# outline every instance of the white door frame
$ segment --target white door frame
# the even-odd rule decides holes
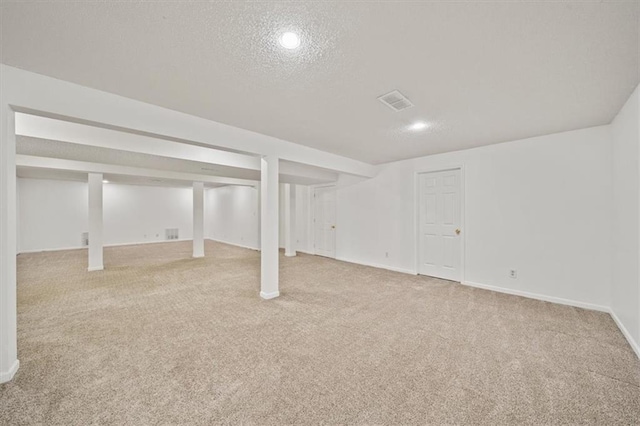
[[[465,171],[464,164],[458,164],[449,166],[423,169],[419,170],[414,173],[414,226],[415,274],[419,276],[420,248],[420,241],[419,237],[420,229],[420,200],[419,181],[420,175],[428,173],[440,172],[456,170],[460,170],[460,218],[462,234],[460,252],[460,282],[464,284],[466,275],[465,260],[466,232],[465,211]]]
[[[309,234],[311,238],[312,248],[312,254],[315,255],[317,254],[315,248],[315,222],[316,202],[315,193],[316,189],[327,189],[332,188],[337,191],[337,184],[319,184],[310,186],[311,191],[310,198],[310,232]],[[337,192],[336,195],[336,202],[334,206],[336,210],[335,219],[336,230],[335,232],[334,245],[337,246],[337,231],[338,227],[337,208]],[[337,252],[334,246],[334,257],[332,258],[337,258]]]

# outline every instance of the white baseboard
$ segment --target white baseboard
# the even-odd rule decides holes
[[[194,241],[191,239],[177,239],[175,240],[164,240],[148,241],[138,242],[120,243],[106,244],[102,247],[114,247],[127,246],[149,244],[166,243],[179,242],[190,241]],[[67,251],[70,250],[79,250],[83,249],[86,250],[89,248],[86,246],[75,246],[73,247],[68,247],[48,249],[26,250],[21,250],[18,254],[38,253],[45,252]]]
[[[249,249],[256,251],[260,251],[260,249],[258,248],[240,244],[234,243],[236,242],[231,242],[223,240],[211,238],[205,238],[212,241],[230,245],[239,247]]]
[[[280,295],[279,291],[269,293],[263,292],[261,290],[260,295],[261,297],[266,300],[272,299],[277,297]]]
[[[206,238],[206,239],[217,242],[230,245],[257,251],[261,251],[259,247],[255,247],[236,243],[224,240],[213,238]],[[296,253],[302,253],[310,255],[315,255],[315,253],[311,251],[296,249]],[[283,247],[279,247],[279,250],[285,248]],[[290,256],[285,253],[285,256],[292,257]]]
[[[621,321],[612,309],[609,309],[609,313],[620,330],[634,351],[637,357],[640,358],[640,345],[634,339]]]
[[[469,286],[498,292],[513,295],[544,301],[560,304],[609,313],[610,309],[605,306],[584,302],[550,296],[518,290],[510,289],[489,285],[468,281],[463,281],[461,284]]]
[[[88,269],[87,269],[89,272],[98,271],[104,270],[104,266],[100,266],[96,267],[88,267]]]
[[[11,381],[18,370],[19,366],[19,360],[15,360],[15,361],[8,371],[4,372],[0,372],[0,383],[3,383]]]
[[[285,255],[287,257],[296,257],[296,252],[290,253],[285,252],[284,256]]]
[[[106,247],[113,247],[128,246],[137,245],[152,244],[167,243],[182,242],[189,241],[193,241],[193,239],[175,239],[173,240],[165,240],[145,241],[141,242],[121,243],[107,244],[103,246]]]
[[[25,250],[21,250],[16,254],[23,254],[36,253],[49,252],[66,251],[73,250],[88,249],[88,247],[86,246],[75,246],[73,247],[67,247],[59,248],[47,249]]]
[[[336,257],[336,260],[342,261],[344,262],[351,263],[382,269],[413,275],[417,275],[415,271],[407,269],[399,268],[386,265],[357,261],[350,259],[342,257]]]

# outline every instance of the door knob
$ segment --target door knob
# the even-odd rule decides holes
[[[456,229],[455,232],[458,236],[461,232],[461,230],[460,229]]]

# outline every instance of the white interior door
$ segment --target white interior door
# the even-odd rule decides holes
[[[314,226],[314,250],[315,254],[328,257],[335,258],[336,206],[336,192],[334,188],[316,188],[314,191],[314,218],[313,222]]]
[[[419,265],[418,272],[422,274],[455,281],[461,281],[461,249],[462,245],[461,228],[461,173],[459,169],[419,174]]]

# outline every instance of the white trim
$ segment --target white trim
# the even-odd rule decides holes
[[[390,271],[408,274],[413,275],[417,275],[416,271],[408,269],[401,268],[385,265],[373,263],[357,261],[350,259],[342,257],[336,257],[335,260],[350,263],[357,264],[365,266],[388,270]]]
[[[15,360],[13,364],[8,371],[4,372],[0,372],[0,383],[5,383],[11,381],[16,373],[19,367],[19,360]]]
[[[460,225],[462,231],[460,261],[460,282],[465,282],[466,270],[465,266],[466,238],[467,233],[466,224],[466,204],[465,200],[466,196],[465,166],[463,162],[462,164],[454,164],[450,166],[421,169],[414,171],[414,235],[415,265],[415,274],[419,274],[420,251],[419,247],[420,241],[419,235],[420,231],[419,216],[420,201],[419,192],[419,178],[421,174],[440,172],[445,171],[460,170]]]
[[[615,313],[611,307],[608,312],[611,316],[623,335],[626,339],[638,358],[640,358],[640,346],[633,338],[622,322]]]
[[[207,239],[216,242],[220,243],[239,247],[256,251],[260,251],[260,249],[255,247],[239,244],[223,240],[212,238],[205,238]]]
[[[287,257],[296,257],[296,253],[295,251],[290,253],[285,252],[285,254],[283,254]]]
[[[20,250],[20,252],[18,252],[18,255],[23,254],[37,253],[48,252],[67,251],[71,250],[75,250],[88,249],[88,247],[84,246],[80,247],[66,247],[60,248],[46,249],[24,250]]]
[[[87,270],[89,272],[98,271],[100,271],[104,270],[104,266],[96,266],[92,267],[88,267]]]
[[[166,243],[183,242],[188,241],[194,241],[191,239],[178,239],[176,240],[167,240],[149,241],[137,242],[121,243],[105,244],[104,247],[115,247],[137,245],[149,244]],[[21,250],[18,254],[38,253],[45,252],[51,252],[62,251],[88,249],[88,247],[84,246],[76,247],[56,248],[48,249],[26,250]]]
[[[469,281],[463,281],[461,284],[472,287],[493,291],[501,293],[519,296],[553,303],[565,305],[609,313],[611,308],[605,306],[556,297],[552,296],[548,296],[536,293],[532,293],[524,291],[511,289],[489,285],[477,283]]]
[[[266,300],[270,300],[271,299],[276,298],[280,295],[279,291],[268,293],[262,292],[261,290],[260,295],[260,297]]]
[[[640,344],[636,342],[630,333],[615,313],[612,308],[606,306],[566,299],[518,290],[510,289],[467,281],[463,281],[461,284],[468,286],[506,294],[514,295],[548,302],[592,310],[608,313],[612,318],[623,335],[626,339],[636,355],[640,358]]]

